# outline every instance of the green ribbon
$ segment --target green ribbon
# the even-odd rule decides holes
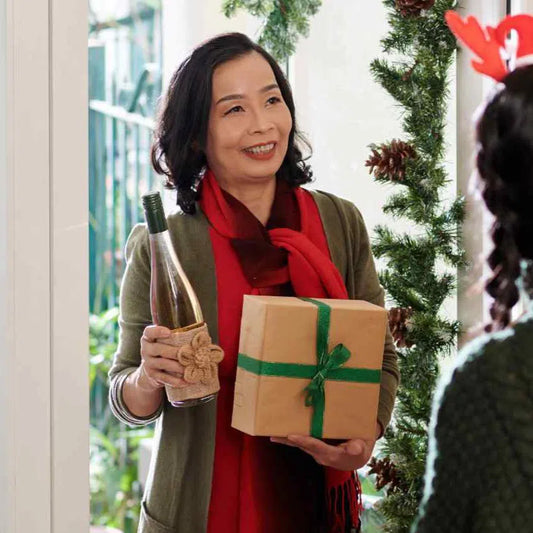
[[[283,363],[262,361],[241,353],[238,356],[238,367],[258,375],[310,379],[311,381],[305,388],[305,405],[313,407],[313,412],[311,424],[311,435],[316,438],[321,438],[323,433],[323,423],[325,408],[325,380],[344,381],[380,384],[381,370],[377,369],[342,368],[351,355],[350,351],[342,344],[338,344],[328,354],[328,348],[331,310],[330,306],[322,302],[309,298],[299,298],[318,307],[316,352],[317,356],[317,364],[313,365],[293,363]]]

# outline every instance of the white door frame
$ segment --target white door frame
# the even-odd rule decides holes
[[[0,177],[0,514],[0,533],[67,533],[88,531],[89,518],[88,447],[89,402],[88,387],[88,295],[87,85],[87,0],[0,0],[0,34],[2,38],[0,69],[0,163],[2,170]]]

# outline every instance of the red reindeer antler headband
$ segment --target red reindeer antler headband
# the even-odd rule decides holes
[[[472,59],[473,68],[477,71],[491,77],[497,81],[501,81],[508,73],[516,67],[528,64],[533,64],[533,16],[524,14],[505,17],[496,28],[488,26],[484,30],[475,17],[469,16],[464,20],[454,11],[447,11],[445,17],[449,28],[460,41],[477,55],[479,59]],[[507,36],[513,28],[518,34],[518,48],[511,51],[506,41]],[[510,59],[510,68],[506,66],[505,59]]]

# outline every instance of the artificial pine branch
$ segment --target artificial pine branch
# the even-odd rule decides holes
[[[438,376],[439,359],[453,351],[460,328],[460,323],[441,317],[443,303],[457,288],[456,272],[438,273],[438,265],[444,263],[455,269],[465,265],[464,252],[461,248],[460,228],[464,218],[464,199],[457,198],[447,207],[442,200],[443,189],[449,181],[444,167],[445,143],[444,134],[450,85],[448,71],[454,59],[456,43],[444,20],[445,11],[456,8],[457,0],[382,0],[387,9],[390,31],[381,41],[383,53],[393,53],[394,61],[382,58],[374,60],[369,67],[374,78],[400,104],[404,134],[401,139],[416,152],[416,158],[405,157],[406,151],[386,149],[385,156],[373,145],[368,164],[375,178],[401,188],[387,200],[383,211],[415,223],[410,234],[398,234],[393,227],[377,226],[373,242],[373,253],[387,265],[378,275],[394,307],[389,316],[395,335],[402,381],[398,394],[393,423],[385,433],[383,448],[384,459],[374,459],[380,483],[388,487],[387,494],[378,505],[386,520],[384,531],[391,533],[407,533],[417,513],[422,493],[427,451],[427,434],[433,395]]]
[[[308,37],[309,31],[309,18],[317,13],[322,3],[322,0],[223,0],[223,11],[226,17],[231,17],[240,9],[244,9],[254,16],[261,18],[264,22],[261,34],[258,41],[260,45],[267,49],[278,61],[282,62],[288,59],[295,51],[296,45],[300,36]]]

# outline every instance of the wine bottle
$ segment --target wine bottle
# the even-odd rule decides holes
[[[150,301],[153,324],[167,327],[174,332],[187,331],[200,326],[204,323],[203,315],[198,298],[179,261],[171,241],[163,206],[159,192],[144,194],[142,199],[149,236],[151,256],[151,270]],[[171,404],[176,407],[186,407],[205,403],[213,399],[217,394],[211,394],[204,397],[178,401],[174,401],[169,397]]]

